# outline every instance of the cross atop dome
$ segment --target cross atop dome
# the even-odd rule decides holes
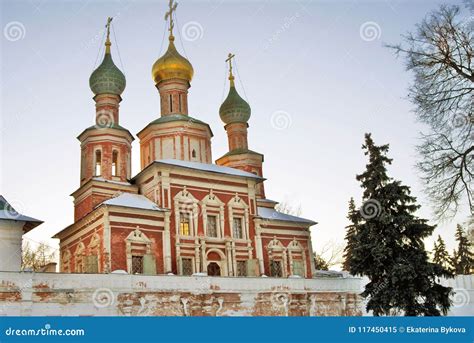
[[[172,36],[174,39],[173,32],[172,33],[174,26],[173,16],[173,12],[175,12],[177,8],[178,4],[178,3],[173,0],[169,0],[169,11],[165,13],[165,18],[164,16],[165,21],[169,19],[169,28],[168,28],[170,40]]]
[[[105,42],[106,48],[106,53],[110,53],[110,48],[111,44],[110,37],[110,29],[111,23],[113,19],[113,17],[109,17],[107,18],[106,29],[106,44]]]
[[[234,77],[232,71],[232,58],[236,57],[235,56],[235,54],[230,53],[229,52],[228,57],[225,61],[229,63],[229,79],[231,82],[231,87],[234,83]]]

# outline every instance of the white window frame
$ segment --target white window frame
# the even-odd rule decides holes
[[[209,194],[201,201],[201,205],[203,221],[204,232],[206,237],[212,239],[222,239],[224,236],[224,211],[225,205],[214,193],[212,189],[211,189]],[[217,237],[208,236],[207,231],[207,216],[209,215],[216,216],[217,233]],[[211,212],[210,210],[214,210]]]
[[[174,198],[174,208],[176,228],[176,233],[177,237],[186,237],[188,238],[197,236],[198,221],[199,215],[199,201],[189,192],[185,186],[182,191],[177,194]],[[180,233],[180,217],[181,213],[189,213],[190,219],[190,236],[182,236]]]
[[[231,229],[231,237],[236,240],[242,241],[246,241],[250,239],[249,228],[249,208],[245,201],[236,194],[231,200],[228,204],[229,222],[229,226]],[[238,238],[234,237],[233,230],[233,221],[234,217],[242,217],[242,238]]]

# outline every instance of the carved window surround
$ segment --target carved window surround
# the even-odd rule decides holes
[[[201,202],[202,214],[204,230],[205,236],[210,239],[222,239],[224,236],[224,214],[225,204],[214,194],[212,188],[210,192]],[[208,215],[216,216],[217,233],[217,237],[213,237],[208,235],[207,231],[208,223]]]
[[[132,269],[132,256],[135,255],[143,256],[151,253],[151,249],[152,241],[140,230],[137,225],[137,228],[129,234],[125,240],[126,244],[127,268],[128,273],[131,273]]]
[[[277,237],[274,237],[272,241],[270,241],[266,248],[268,253],[268,257],[270,261],[274,260],[275,261],[281,261],[282,265],[282,277],[286,277],[288,276],[287,265],[287,250],[280,241],[275,238]]]
[[[229,225],[230,229],[231,237],[238,241],[247,241],[250,239],[249,228],[249,208],[245,201],[236,194],[227,205],[229,214]],[[233,222],[234,218],[242,218],[242,238],[233,238]]]
[[[290,275],[294,275],[293,266],[293,260],[296,260],[295,257],[301,257],[301,259],[297,259],[297,260],[301,260],[303,264],[304,277],[307,277],[307,270],[306,255],[304,247],[295,239],[294,239],[287,245],[287,250],[289,258],[290,271]]]
[[[75,257],[74,262],[75,265],[74,272],[78,273],[82,273],[84,270],[84,260],[83,262],[85,250],[85,246],[83,242],[80,242],[76,248],[74,256]]]
[[[197,235],[199,212],[198,200],[187,190],[185,185],[183,190],[177,194],[174,198],[174,209],[176,228],[176,235],[178,238],[181,237],[191,238]],[[189,236],[184,236],[180,235],[180,213],[184,213],[189,215],[190,223],[190,232]]]

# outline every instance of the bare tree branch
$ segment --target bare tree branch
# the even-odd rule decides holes
[[[467,203],[472,215],[474,211],[473,186],[474,156],[474,104],[473,27],[461,19],[460,8],[456,6],[443,6],[431,13],[418,25],[414,33],[409,33],[403,37],[405,45],[387,45],[398,55],[405,57],[407,70],[413,72],[414,80],[409,89],[409,97],[414,104],[417,118],[429,127],[429,132],[422,136],[422,142],[418,148],[420,159],[418,166],[425,184],[425,188],[433,203],[436,216],[440,219],[454,216],[462,204]]]

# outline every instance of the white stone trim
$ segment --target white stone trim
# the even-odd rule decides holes
[[[134,245],[145,245],[145,250],[144,254],[151,254],[151,247],[152,241],[146,236],[144,232],[140,230],[137,225],[137,228],[130,233],[125,240],[126,244],[127,269],[128,273],[132,274],[132,251]]]
[[[180,230],[180,214],[184,213],[189,215],[190,223],[190,232],[189,236],[184,236],[182,237],[192,238],[197,235],[198,222],[199,212],[198,200],[187,190],[185,185],[182,191],[177,194],[174,198],[174,207],[176,228],[176,237],[181,237]]]
[[[208,195],[202,199],[201,204],[204,232],[206,237],[213,238],[224,238],[224,228],[225,224],[224,213],[225,204],[214,194],[212,188]],[[216,216],[216,223],[217,237],[208,236],[207,231],[207,221],[208,215]],[[216,214],[209,214],[207,210],[211,208],[216,210],[219,212]]]

